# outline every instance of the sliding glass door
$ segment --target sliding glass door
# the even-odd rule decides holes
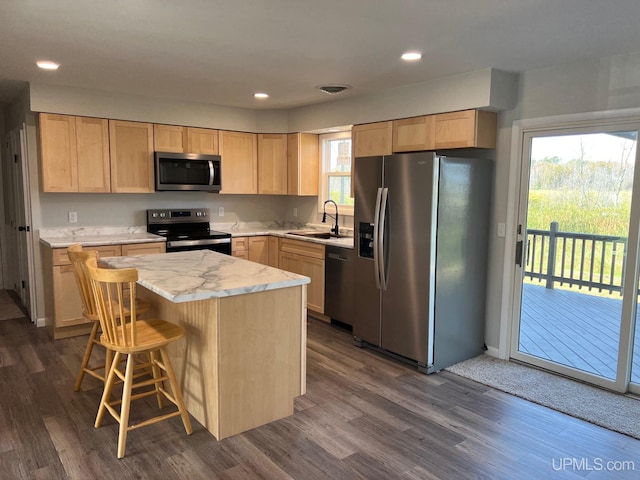
[[[524,133],[517,263],[517,279],[511,357],[544,368],[612,389],[626,391],[634,358],[636,366],[631,380],[640,383],[640,352],[633,353],[634,335],[638,290],[627,286],[638,285],[637,267],[638,220],[640,197],[636,170],[638,129],[636,125],[613,124],[571,128],[543,129]]]

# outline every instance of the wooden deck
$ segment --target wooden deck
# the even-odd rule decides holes
[[[519,348],[521,352],[546,359],[614,380],[616,374],[622,300],[615,297],[607,298],[559,289],[548,289],[543,286],[524,284]],[[636,349],[633,360],[632,382],[640,384],[640,327],[635,334]]]

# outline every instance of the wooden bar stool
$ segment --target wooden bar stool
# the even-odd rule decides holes
[[[104,365],[89,367],[91,356],[95,345],[102,345],[98,337],[98,332],[100,324],[91,286],[89,277],[84,266],[85,262],[90,258],[98,260],[98,254],[96,251],[84,250],[81,244],[73,244],[67,248],[67,253],[71,263],[83,306],[83,316],[89,320],[93,321],[93,325],[87,343],[79,371],[77,375],[74,390],[78,392],[81,388],[85,373],[105,382],[106,378],[107,367],[111,362],[114,353],[107,349],[106,352],[106,361]],[[150,306],[148,302],[137,299],[136,304],[137,312],[140,314],[150,310]],[[126,300],[127,312],[130,301],[128,297]],[[100,373],[100,370],[104,371],[104,375]]]
[[[192,428],[179,385],[165,347],[170,343],[180,339],[185,335],[185,330],[181,326],[159,319],[138,319],[135,302],[131,306],[127,313],[123,302],[127,288],[134,299],[139,272],[135,269],[98,269],[96,259],[88,259],[85,265],[91,279],[93,293],[102,329],[101,343],[116,353],[109,370],[94,427],[99,428],[107,410],[119,424],[119,432],[117,457],[122,458],[125,453],[127,433],[131,430],[145,426],[180,415],[187,434],[192,434]],[[177,410],[148,419],[134,425],[129,425],[130,401],[156,394],[159,406],[162,409],[164,396],[176,406]],[[152,378],[134,383],[135,354],[150,354],[152,366]],[[116,377],[124,381],[122,399],[111,400],[111,396]],[[152,385],[153,389],[133,394],[133,389]],[[125,371],[120,370],[120,360],[123,356],[126,360]],[[170,381],[171,393],[164,388],[164,380]],[[120,412],[114,408],[120,403]],[[161,376],[161,369],[165,374]]]

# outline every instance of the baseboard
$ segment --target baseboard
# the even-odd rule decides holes
[[[491,356],[491,357],[500,358],[499,355],[499,349],[495,347],[487,347],[487,349],[485,352],[485,354]]]

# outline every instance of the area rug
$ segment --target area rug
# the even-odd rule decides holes
[[[594,424],[640,439],[640,399],[634,397],[611,392],[534,368],[484,355],[481,355],[444,369],[453,373],[539,404],[587,421]]]
[[[0,321],[25,317],[24,313],[18,306],[13,299],[6,290],[0,290]]]

